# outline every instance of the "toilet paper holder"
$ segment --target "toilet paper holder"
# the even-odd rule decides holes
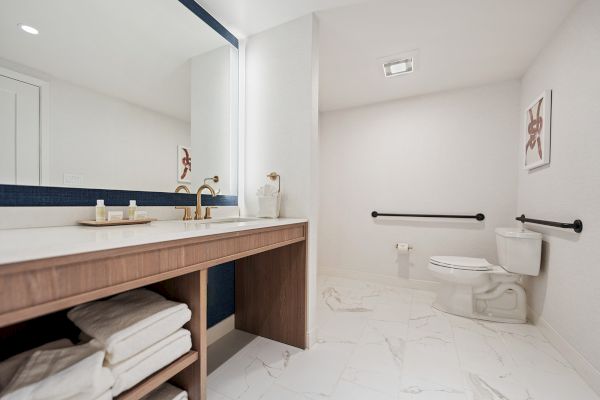
[[[405,244],[403,243],[396,243],[395,246],[396,249],[399,249],[401,244]],[[408,251],[413,250],[413,246],[412,245],[408,245],[407,248]]]

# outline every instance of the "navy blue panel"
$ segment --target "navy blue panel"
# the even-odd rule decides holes
[[[235,313],[235,262],[229,262],[208,269],[207,298],[207,327],[209,328],[220,322]]]
[[[96,189],[68,188],[36,186],[6,185],[0,183],[0,205],[5,207],[34,206],[96,206],[96,199],[104,199],[107,206],[128,206],[130,200],[135,200],[139,206],[196,206],[196,194],[156,192]],[[208,195],[202,195],[202,204],[214,206],[236,206],[238,202],[237,196],[229,196],[219,195],[215,197]]]
[[[178,0],[186,7],[197,16],[201,19],[230,43],[237,48],[239,47],[239,43],[237,38],[230,32],[201,6],[194,0]]]

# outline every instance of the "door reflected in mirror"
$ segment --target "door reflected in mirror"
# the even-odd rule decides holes
[[[194,190],[205,182],[224,195],[237,195],[238,145],[238,50],[178,1],[129,0],[125,2],[64,0],[3,0],[0,5],[0,184],[13,184],[172,192],[179,184],[187,184]]]

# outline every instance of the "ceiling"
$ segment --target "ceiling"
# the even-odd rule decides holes
[[[317,11],[359,3],[366,0],[195,0],[201,5],[238,37],[245,37],[255,34],[310,13]]]
[[[320,25],[320,109],[324,111],[345,108],[441,91],[478,85],[521,77],[538,53],[573,7],[579,0],[396,0],[360,4],[318,13]],[[380,58],[417,49],[416,71],[411,74],[389,78],[384,77]]]
[[[251,35],[312,12],[316,12],[320,25],[320,109],[324,111],[339,109],[521,77],[536,55],[578,0],[219,0],[197,0],[215,17],[240,37]],[[48,74],[189,121],[189,58],[227,44],[224,40],[177,1],[109,0],[2,0],[0,8],[0,57],[44,72]],[[384,79],[380,58],[417,50],[417,66],[414,74]],[[42,33],[37,36],[26,35],[15,27],[22,22],[38,27]]]
[[[228,44],[223,38],[177,1],[117,0],[2,0],[0,4],[0,58],[39,71],[44,74],[101,92],[189,122],[190,106],[190,76],[188,60],[192,57]],[[41,34],[34,36],[24,33],[17,26],[21,22],[38,28]]]
[[[309,13],[316,12],[320,25],[320,109],[324,111],[339,109],[505,80],[520,78],[537,54],[578,0],[337,0],[198,0],[224,24],[241,36],[251,35]],[[417,70],[414,74],[391,78],[384,78],[380,58],[417,50]]]

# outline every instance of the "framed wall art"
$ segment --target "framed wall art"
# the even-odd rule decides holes
[[[551,90],[546,90],[531,103],[525,110],[525,121],[524,168],[530,170],[550,163],[551,124],[551,112],[552,94]]]

